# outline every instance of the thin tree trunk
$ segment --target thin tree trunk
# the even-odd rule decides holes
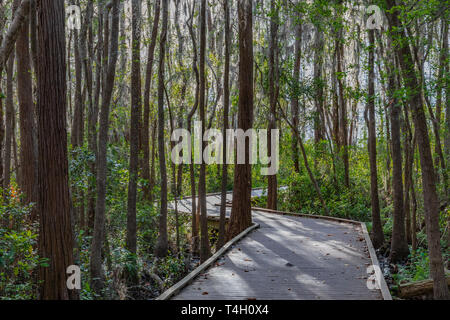
[[[143,155],[142,178],[149,183],[143,187],[144,198],[148,201],[151,202],[151,195],[153,187],[153,183],[151,183],[150,160],[150,143],[149,139],[150,129],[149,125],[150,123],[150,95],[153,73],[154,53],[156,46],[158,31],[160,16],[160,0],[156,0],[155,5],[152,30],[150,43],[148,49],[147,57],[148,57],[146,69],[146,76],[144,96],[144,103],[143,107],[144,111],[143,116],[143,131],[142,135],[143,141],[142,140]],[[150,12],[150,7],[148,9]]]
[[[126,248],[134,257],[137,253],[137,234],[136,216],[137,194],[138,164],[139,166],[139,140],[141,109],[141,83],[140,60],[141,30],[141,4],[140,0],[132,0],[132,40],[131,95],[131,110],[130,133],[130,151],[129,174],[128,196],[127,217],[127,227]],[[130,284],[138,284],[137,269],[133,272],[128,273]]]
[[[314,82],[316,94],[314,101],[315,106],[314,123],[314,140],[316,144],[324,139],[324,124],[322,120],[321,120],[323,116],[324,94],[322,74],[323,60],[323,35],[321,30],[319,26],[316,26],[316,31],[314,53]]]
[[[100,94],[102,83],[102,73],[104,61],[102,61],[103,51],[103,28],[104,24],[103,19],[104,19],[103,12],[103,4],[100,0],[98,3],[98,26],[97,33],[98,31],[95,79],[95,87],[92,108],[89,109],[88,140],[88,147],[90,152],[98,159],[97,128],[99,109]],[[89,182],[88,191],[88,227],[90,232],[94,229],[96,204],[96,192],[97,164],[95,160],[89,162],[89,169],[92,177]]]
[[[397,263],[406,259],[409,253],[408,245],[405,230],[405,216],[403,198],[403,182],[402,169],[403,165],[402,161],[400,123],[400,113],[401,107],[400,103],[395,96],[396,95],[397,85],[395,78],[394,67],[394,60],[387,62],[391,64],[389,72],[388,80],[390,91],[388,95],[391,102],[389,106],[391,129],[391,141],[393,169],[393,201],[394,205],[393,216],[393,224],[391,246],[390,257],[391,263]]]
[[[199,64],[200,82],[199,102],[200,120],[202,124],[201,135],[203,137],[205,132],[206,124],[205,112],[206,104],[205,98],[206,96],[206,75],[205,70],[206,48],[206,31],[207,33],[206,24],[206,0],[201,0],[200,17],[200,60]],[[200,165],[199,188],[199,196],[200,218],[200,258],[201,262],[207,261],[211,254],[208,231],[207,218],[206,195],[206,163],[202,160]],[[205,145],[202,138],[201,147],[201,153],[203,156],[203,152]]]
[[[376,138],[375,98],[375,90],[374,86],[375,82],[375,75],[374,34],[375,30],[369,30],[368,34],[369,38],[369,63],[368,70],[369,68],[368,83],[368,103],[366,111],[369,116],[366,120],[368,127],[368,141],[369,157],[370,171],[371,193],[372,221],[372,241],[375,248],[381,247],[384,241],[384,236],[381,222],[379,201],[378,186],[377,163]]]
[[[160,38],[159,70],[158,97],[158,142],[159,158],[161,181],[160,199],[161,201],[159,227],[159,235],[157,245],[155,251],[156,256],[161,257],[165,257],[168,252],[167,215],[167,174],[165,154],[164,127],[165,122],[164,117],[164,85],[165,61],[168,26],[168,2],[163,0],[162,11],[162,28]]]
[[[193,22],[196,3],[197,2],[193,2],[192,7],[191,13],[188,21],[189,31],[191,37],[193,48],[193,71],[196,79],[195,100],[193,107],[188,115],[187,122],[187,127],[189,132],[191,132],[192,126],[192,119],[198,107],[199,102],[200,88],[200,79],[198,67],[198,56],[196,38],[193,29]],[[193,159],[193,155],[191,153],[191,161],[189,169],[190,173],[190,179],[192,202],[192,218],[191,222],[192,230],[192,243],[191,245],[193,254],[196,255],[199,253],[199,227],[197,215],[197,200],[196,193],[195,172],[195,168]]]
[[[228,178],[227,156],[226,156],[228,145],[226,137],[226,133],[229,128],[229,118],[230,96],[230,56],[231,34],[232,31],[230,27],[230,5],[229,0],[224,0],[225,31],[225,51],[224,58],[225,56],[224,73],[224,82],[223,86],[224,90],[223,105],[224,103],[223,120],[224,121],[223,128],[223,159],[222,170],[221,193],[220,222],[219,220],[219,236],[217,245],[217,249],[220,249],[225,244],[226,240],[226,202]]]
[[[276,83],[278,70],[278,43],[277,39],[278,29],[278,11],[275,6],[275,0],[271,0],[270,6],[271,10],[270,28],[269,59],[269,90],[270,112],[268,131],[268,155],[271,156],[275,149],[271,142],[272,130],[276,129],[277,89]],[[268,175],[267,207],[269,209],[276,210],[277,208],[278,189],[277,176],[276,175]]]
[[[295,21],[296,25],[295,26],[295,54],[294,52],[295,58],[293,74],[293,79],[296,84],[299,83],[300,79],[301,53],[302,54],[301,46],[302,42],[302,25],[299,21]],[[298,87],[295,87],[295,91],[292,96],[291,100],[291,104],[292,122],[294,126],[298,128],[299,124],[299,102]],[[294,133],[292,143],[294,168],[297,173],[300,173],[300,168],[298,152],[298,141]],[[316,69],[316,63],[315,66]]]
[[[344,97],[344,86],[342,77],[343,71],[344,49],[343,43],[341,43],[342,39],[340,39],[342,34],[342,30],[338,31],[339,36],[336,41],[337,53],[337,78],[339,93],[339,110],[340,108],[339,116],[340,144],[342,153],[342,157],[344,165],[344,182],[346,187],[349,188],[350,187],[349,176],[349,165],[348,142],[347,113],[346,103]]]
[[[5,190],[4,196],[6,201],[8,199],[10,192],[11,167],[12,147],[13,125],[13,112],[14,114],[13,95],[14,95],[13,88],[14,63],[15,57],[14,53],[12,53],[9,58],[6,70],[7,71],[6,90],[7,91],[6,98],[6,104],[5,135],[5,147],[4,166],[4,170],[3,187]]]
[[[92,287],[95,293],[100,293],[104,286],[104,276],[101,253],[105,234],[106,189],[107,173],[107,151],[109,122],[110,106],[115,80],[116,66],[118,55],[118,42],[119,26],[120,4],[120,0],[113,0],[112,5],[112,20],[111,37],[108,62],[105,61],[105,69],[106,74],[103,85],[103,91],[101,108],[100,113],[100,123],[98,145],[97,170],[97,193],[93,240],[91,248],[91,257],[90,266]],[[104,17],[106,22],[108,19],[108,9],[105,7]],[[105,41],[109,35],[106,33]]]
[[[20,168],[21,174],[21,189],[25,196],[24,201],[27,204],[37,202],[37,160],[35,150],[36,146],[36,126],[34,117],[35,113],[35,108],[33,100],[31,69],[29,46],[29,24],[24,23],[16,42],[17,68],[17,88],[19,104],[20,140],[20,154],[21,164]],[[31,212],[31,221],[35,221],[37,217],[37,212],[35,206]]]

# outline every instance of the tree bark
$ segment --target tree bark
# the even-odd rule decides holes
[[[230,7],[229,0],[223,0],[224,5],[225,27],[225,50],[224,57],[225,57],[223,86],[224,90],[223,105],[224,103],[223,120],[224,121],[223,128],[223,137],[226,137],[226,130],[229,129],[229,118],[230,96],[230,51],[231,41],[230,14]],[[226,202],[228,178],[228,172],[227,159],[226,155],[228,146],[227,139],[223,138],[223,159],[222,170],[221,193],[220,222],[219,220],[219,236],[217,245],[217,249],[220,249],[226,243]]]
[[[253,68],[254,64],[253,57],[253,31],[252,0],[238,0],[239,52],[240,61],[239,64],[239,94],[238,117],[238,128],[245,132],[253,126],[253,110],[254,106],[253,87]],[[249,144],[246,138],[245,149],[245,164],[235,164],[233,200],[231,215],[228,230],[228,239],[231,239],[247,228],[252,224],[251,205],[251,189],[252,185],[251,172],[251,166],[249,162]]]
[[[136,215],[137,193],[137,186],[139,158],[139,140],[141,109],[141,83],[140,60],[141,30],[141,4],[140,0],[132,0],[132,42],[131,93],[131,110],[130,133],[130,151],[129,174],[128,196],[127,217],[127,227],[126,248],[134,257],[137,253],[137,234]],[[138,280],[137,275],[137,270],[128,274],[129,278],[131,284],[137,284]]]
[[[13,101],[14,97],[13,86],[14,66],[15,56],[13,52],[9,58],[6,69],[7,73],[6,88],[6,108],[5,131],[5,143],[4,166],[3,188],[5,189],[4,196],[5,200],[8,201],[10,193],[11,166],[12,151],[12,147],[13,125],[14,103]]]
[[[148,183],[143,187],[144,199],[150,202],[152,198],[151,194],[153,187],[153,183],[151,183],[150,160],[150,142],[149,138],[150,130],[150,94],[152,81],[154,58],[154,54],[156,46],[160,16],[160,0],[156,0],[155,5],[151,38],[148,50],[147,57],[146,76],[144,96],[144,103],[143,107],[144,111],[143,116],[143,128],[142,139],[143,155],[142,178]],[[148,10],[150,10],[149,6]]]
[[[27,204],[37,202],[37,159],[35,151],[36,146],[36,137],[35,108],[33,99],[31,69],[29,46],[29,24],[24,23],[20,31],[16,44],[17,66],[17,90],[19,103],[20,141],[20,157],[21,163],[20,167],[21,175],[21,189],[24,194],[24,202]],[[37,217],[36,207],[34,206],[31,212],[31,221],[35,221]]]
[[[206,27],[206,0],[201,0],[200,17],[200,58],[199,65],[200,81],[199,104],[200,120],[202,124],[201,135],[203,137],[205,132],[206,124],[205,110],[206,104],[205,98],[206,96],[206,72],[205,68],[206,50],[206,34],[207,30]],[[200,223],[200,259],[202,263],[209,258],[211,254],[208,231],[207,218],[206,195],[206,164],[202,158],[200,166],[199,189]],[[205,145],[202,138],[201,147],[201,153],[203,156],[203,152]]]
[[[277,96],[278,89],[276,83],[278,68],[278,43],[277,39],[278,29],[278,11],[275,5],[275,0],[271,0],[270,8],[271,8],[269,55],[269,90],[270,112],[268,131],[268,155],[271,157],[275,147],[271,143],[272,130],[276,130]],[[277,208],[278,183],[276,174],[274,175],[268,175],[267,207],[269,209],[276,210]]]
[[[200,79],[198,67],[198,59],[197,44],[196,39],[193,28],[193,22],[196,3],[193,1],[191,13],[188,21],[189,31],[192,42],[193,48],[193,61],[192,65],[196,81],[195,97],[195,101],[193,107],[188,115],[187,120],[187,127],[189,132],[191,132],[192,126],[192,119],[198,107],[199,103],[200,83]],[[192,235],[192,241],[191,246],[192,250],[192,254],[198,254],[199,250],[199,228],[197,216],[197,200],[196,193],[195,172],[195,168],[193,159],[193,155],[191,153],[191,163],[189,167],[190,175],[190,179],[192,202],[192,217],[191,221]]]
[[[302,24],[298,21],[293,22],[298,24],[295,27],[295,54],[294,52],[295,58],[293,76],[294,83],[298,84],[300,80],[301,52],[302,53],[301,47],[302,41]],[[292,94],[291,103],[292,123],[297,129],[299,125],[299,99],[298,88],[299,87],[295,86],[295,92]],[[298,153],[298,141],[294,132],[292,144],[294,168],[297,173],[300,173],[300,165]]]
[[[381,222],[379,201],[378,186],[377,163],[376,138],[375,98],[375,73],[374,34],[374,30],[368,30],[369,44],[369,63],[368,70],[369,68],[368,81],[368,103],[366,111],[369,117],[366,119],[368,127],[368,146],[370,170],[371,194],[372,222],[372,241],[375,248],[381,247],[384,241],[384,236]]]
[[[391,102],[389,106],[391,129],[391,144],[392,152],[393,174],[393,203],[394,203],[392,236],[391,244],[390,259],[392,263],[397,263],[403,261],[407,258],[409,251],[405,230],[405,216],[403,198],[403,182],[402,169],[403,165],[402,161],[400,123],[400,114],[401,106],[396,97],[396,93],[397,87],[395,79],[394,66],[394,62],[391,58],[391,67],[388,72],[389,76],[388,80],[390,91],[388,94]]]
[[[113,0],[112,5],[112,24],[110,41],[109,58],[105,61],[106,73],[105,80],[103,84],[102,101],[100,113],[100,122],[98,144],[97,171],[97,194],[93,239],[91,249],[91,255],[90,266],[92,287],[95,293],[100,293],[104,286],[104,274],[102,266],[102,257],[101,253],[105,236],[106,187],[107,175],[107,151],[109,122],[110,106],[115,79],[116,66],[118,55],[118,44],[119,24],[120,4],[120,0]],[[105,7],[104,17],[108,21],[108,9]],[[104,41],[109,35],[107,33]]]
[[[167,1],[163,1],[162,10],[162,28],[160,38],[159,70],[158,79],[159,77],[158,90],[158,142],[159,160],[161,180],[161,188],[160,195],[161,201],[159,227],[159,235],[157,245],[155,251],[156,256],[161,257],[165,257],[168,252],[167,215],[167,172],[165,156],[164,125],[165,125],[164,114],[164,80],[166,47],[168,28],[168,5]]]
[[[40,290],[40,299],[67,299],[76,297],[75,292],[69,292],[66,282],[66,268],[73,264],[73,236],[71,223],[68,166],[66,116],[66,80],[65,37],[64,21],[65,17],[64,0],[38,0],[37,4],[39,29],[38,34],[37,76],[38,89],[37,112],[38,110],[39,164],[38,210],[40,214],[40,224],[39,249],[40,257],[49,259],[49,267],[40,266],[39,276],[42,282]]]

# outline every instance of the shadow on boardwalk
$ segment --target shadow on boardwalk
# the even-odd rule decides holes
[[[224,299],[224,300],[243,299],[349,299],[380,300],[382,296],[380,290],[369,290],[366,285],[367,275],[366,270],[371,262],[360,226],[337,222],[289,216],[276,216],[269,213],[254,212],[254,222],[259,223],[261,227],[250,234],[238,243],[209,269],[171,299],[187,300]]]

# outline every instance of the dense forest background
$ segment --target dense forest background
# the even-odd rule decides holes
[[[450,1],[438,0],[375,1],[315,0],[110,0],[0,0],[0,299],[147,299],[156,297],[251,223],[250,206],[366,221],[393,295],[399,283],[433,278],[435,298],[449,298],[445,275],[450,256],[450,110],[449,35]],[[262,165],[175,164],[171,161],[172,133],[177,127],[192,130],[194,121],[201,121],[204,128],[280,129],[279,173],[268,177],[261,174]],[[225,226],[225,203],[223,199],[220,226],[216,231],[206,219],[206,193],[235,191],[230,222]],[[66,290],[66,267],[77,264],[82,270],[82,288],[78,291]],[[180,212],[171,204],[182,197],[199,196],[189,216]],[[250,200],[250,188],[266,187],[268,196]],[[76,6],[80,9],[80,20],[76,22]]]

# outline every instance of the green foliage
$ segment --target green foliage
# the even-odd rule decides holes
[[[394,274],[394,279],[398,283],[417,281],[424,280],[429,278],[429,262],[428,251],[423,248],[419,248],[414,254],[414,252],[409,255],[408,263],[405,265],[399,265],[399,269],[397,274]]]
[[[29,222],[29,216],[32,206],[23,206],[17,197],[7,197],[7,201],[1,201],[0,206],[0,299],[31,299],[35,298],[36,284],[35,280],[36,278],[37,267],[42,266],[44,267],[48,265],[47,261],[39,258],[36,247],[37,243],[37,225],[34,225]]]

